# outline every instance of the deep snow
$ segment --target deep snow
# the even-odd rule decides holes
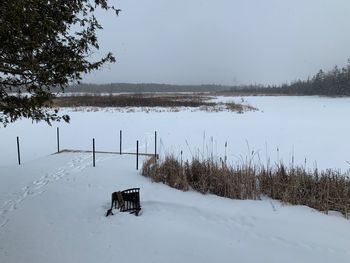
[[[325,215],[306,207],[283,205],[275,200],[247,201],[230,200],[210,195],[178,191],[161,184],[153,183],[135,170],[135,156],[97,154],[97,168],[92,167],[91,153],[65,153],[50,155],[56,151],[56,126],[50,127],[43,123],[33,124],[27,120],[22,120],[0,130],[0,262],[44,263],[49,262],[268,262],[350,262],[350,221],[337,214]],[[226,150],[229,163],[240,161],[254,155],[253,161],[265,163],[268,157],[272,163],[281,160],[289,164],[294,154],[295,164],[306,165],[311,168],[316,165],[320,168],[340,168],[344,171],[350,168],[348,136],[350,129],[348,118],[350,114],[350,98],[296,97],[249,97],[243,99],[260,110],[241,114],[229,112],[204,112],[188,110],[177,112],[122,112],[111,109],[85,112],[66,110],[72,117],[71,124],[59,124],[61,135],[61,148],[88,150],[92,148],[92,138],[96,138],[97,150],[119,151],[119,129],[123,130],[123,151],[135,151],[136,140],[140,140],[141,152],[154,152],[154,131],[158,130],[158,151],[163,157],[166,152],[179,156],[181,149],[185,160],[193,155],[205,156],[225,156],[225,141],[229,144]],[[110,193],[131,187],[141,187],[142,216],[136,217],[122,212],[106,219],[104,215],[110,204]],[[20,136],[22,165],[17,166],[16,136]],[[220,97],[220,101],[241,100],[237,98]]]
[[[260,201],[239,201],[191,192],[182,192],[160,184],[153,183],[148,179],[141,176],[135,169],[135,156],[97,154],[97,168],[92,167],[91,154],[75,153],[63,153],[28,161],[21,166],[0,167],[0,262],[10,263],[15,262],[37,263],[56,262],[248,262],[329,262],[346,263],[350,261],[350,221],[338,215],[325,215],[306,207],[283,205],[279,202],[267,199]],[[110,205],[110,192],[131,187],[141,187],[142,214],[138,217],[125,213],[117,213],[113,216],[106,218],[104,214]]]
[[[208,157],[212,155],[223,157],[225,153],[225,141],[228,145],[226,150],[229,162],[233,163],[251,157],[253,151],[254,161],[266,164],[269,158],[271,163],[283,160],[286,164],[290,164],[293,156],[295,164],[307,166],[311,168],[317,167],[321,169],[333,168],[345,170],[350,169],[350,144],[349,140],[350,128],[348,117],[350,113],[350,98],[302,97],[248,97],[243,99],[251,105],[257,107],[259,111],[240,114],[229,112],[207,112],[186,110],[178,112],[129,112],[121,112],[110,109],[85,112],[69,110],[63,111],[69,113],[72,119],[69,125],[62,123],[50,127],[44,123],[34,124],[27,120],[23,120],[9,125],[6,129],[0,128],[0,168],[17,163],[16,136],[20,137],[22,161],[26,162],[56,152],[56,126],[60,126],[61,140],[61,148],[88,150],[92,148],[92,137],[96,138],[96,146],[98,150],[113,151],[119,151],[119,130],[123,130],[123,142],[124,150],[135,151],[136,140],[140,141],[143,151],[154,152],[154,131],[158,130],[158,151],[163,155],[167,152],[179,156],[182,150],[184,159],[190,159],[194,155]],[[234,101],[239,102],[241,98],[219,97],[220,101]]]

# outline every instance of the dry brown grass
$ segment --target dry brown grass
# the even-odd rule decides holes
[[[263,166],[254,166],[249,163],[232,167],[227,165],[223,162],[216,162],[212,160],[208,160],[202,161],[198,159],[194,159],[190,162],[183,163],[172,156],[168,156],[162,161],[157,161],[153,158],[144,163],[142,171],[143,175],[149,177],[156,182],[161,182],[177,189],[185,191],[192,189],[204,194],[209,193],[224,197],[235,199],[258,199],[263,195],[287,203],[295,205],[305,205],[326,213],[330,211],[337,211],[341,213],[347,218],[350,214],[350,182],[349,177],[342,175],[340,171],[332,170],[320,171],[316,169],[312,171],[301,167],[286,168],[283,164],[279,164],[272,168],[268,168]]]
[[[248,105],[232,102],[226,102],[225,105],[226,109],[230,111],[235,111],[239,113],[243,113],[247,111],[257,111],[258,109],[250,105]]]
[[[251,106],[233,102],[222,103],[210,101],[213,97],[197,94],[186,94],[188,95],[180,94],[123,94],[119,95],[111,95],[107,96],[97,95],[90,95],[68,96],[58,97],[54,99],[53,104],[56,107],[69,107],[73,108],[80,107],[97,107],[104,108],[108,107],[125,108],[142,108],[148,111],[153,108],[160,107],[169,109],[171,111],[178,111],[180,107],[185,107],[198,109],[211,112],[226,110],[241,113],[246,111],[257,110],[257,109]]]
[[[104,96],[94,95],[72,96],[57,97],[54,101],[55,106],[60,107],[80,107],[84,106],[105,107],[170,107],[168,108],[177,107],[192,107],[209,106],[213,106],[216,104],[207,100],[210,99],[206,96],[192,95],[155,95],[133,94],[124,94],[120,95],[114,95]]]

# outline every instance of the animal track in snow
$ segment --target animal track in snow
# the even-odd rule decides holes
[[[46,191],[45,188],[46,186],[55,181],[59,180],[65,176],[70,175],[68,174],[76,173],[86,168],[91,165],[91,155],[80,155],[72,158],[65,166],[58,168],[55,172],[49,173],[34,181],[30,184],[24,187],[19,191],[11,195],[14,197],[6,201],[1,205],[0,210],[0,231],[9,221],[6,215],[10,212],[16,210],[23,201],[30,196],[36,196],[41,194]],[[96,161],[100,161],[104,160],[104,158],[97,158]]]

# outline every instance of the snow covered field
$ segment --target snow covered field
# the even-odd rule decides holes
[[[259,111],[240,114],[229,112],[205,112],[188,110],[177,112],[122,112],[105,109],[101,111],[77,112],[66,110],[72,116],[71,124],[60,123],[50,127],[44,123],[34,124],[27,120],[23,120],[13,124],[5,129],[0,128],[0,167],[17,164],[16,136],[20,137],[22,161],[26,162],[56,152],[56,126],[60,126],[61,140],[61,149],[82,149],[87,150],[92,148],[92,138],[96,139],[97,150],[114,151],[119,151],[119,130],[123,130],[123,150],[135,150],[137,140],[139,140],[143,151],[154,152],[154,131],[158,130],[158,151],[162,154],[168,152],[179,156],[182,149],[185,159],[195,155],[208,157],[212,154],[221,157],[225,156],[225,142],[227,142],[227,154],[229,162],[233,163],[244,159],[254,151],[255,161],[265,163],[268,157],[272,163],[282,159],[288,165],[291,161],[293,155],[295,164],[306,165],[311,168],[316,166],[321,169],[338,168],[345,170],[350,169],[350,142],[349,138],[350,126],[348,119],[350,115],[350,98],[298,97],[249,97],[244,99],[251,105],[257,107]],[[240,101],[240,98],[233,98],[221,97],[221,101]]]
[[[152,183],[134,170],[135,160],[133,156],[99,155],[96,168],[91,167],[91,156],[86,154],[72,153],[64,153],[41,158],[20,166],[0,168],[1,175],[0,246],[0,262],[10,263],[15,262],[41,263],[50,262],[222,262],[349,262],[350,222],[339,216],[322,214],[306,207],[285,206],[273,200],[253,201],[238,201],[190,192],[181,192],[160,184]],[[125,213],[117,213],[113,216],[106,218],[104,214],[110,205],[109,201],[111,192],[137,186],[141,188],[142,214],[138,217]]]
[[[0,130],[0,262],[26,262],[30,263],[59,262],[315,262],[350,262],[350,221],[336,214],[326,215],[306,207],[283,205],[275,200],[249,201],[238,201],[190,192],[181,192],[160,184],[153,183],[135,170],[135,156],[97,154],[97,168],[92,167],[91,154],[79,153],[64,153],[51,155],[56,149],[56,128],[23,120]],[[139,112],[127,113],[115,112],[111,110],[94,112],[70,112],[72,119],[71,125],[59,124],[61,133],[61,149],[91,149],[92,137],[96,138],[97,150],[119,151],[119,129],[123,130],[125,151],[135,149],[137,139],[141,141],[142,151],[153,152],[154,142],[154,130],[158,131],[158,151],[179,154],[182,149],[186,159],[196,154],[224,156],[227,140],[227,154],[229,162],[236,162],[250,155],[253,150],[258,153],[253,159],[266,163],[266,155],[274,162],[282,159],[288,164],[293,154],[297,163],[313,167],[317,161],[318,168],[340,168],[345,171],[350,168],[350,148],[348,144],[350,104],[350,98],[289,97],[250,97],[245,99],[260,111],[241,114],[226,112],[213,113],[192,111],[149,113]],[[142,215],[138,217],[125,213],[106,218],[104,214],[110,205],[110,192],[141,186]],[[20,136],[23,165],[19,167],[16,163],[16,136]],[[218,98],[223,101],[233,98]]]

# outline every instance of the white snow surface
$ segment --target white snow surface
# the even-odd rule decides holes
[[[184,192],[173,189],[162,184],[153,183],[148,179],[141,176],[135,168],[135,156],[123,155],[97,154],[97,165],[93,169],[91,161],[91,154],[81,153],[60,153],[28,161],[20,166],[0,167],[0,262],[12,263],[17,262],[35,263],[76,262],[196,262],[200,263],[211,262],[294,262],[329,262],[346,263],[350,262],[350,221],[338,215],[326,215],[306,207],[283,205],[279,202],[268,199],[257,201],[239,201],[191,192]],[[105,212],[110,206],[110,192],[140,186],[142,211],[139,217],[126,213],[115,212],[115,216],[105,217]]]
[[[350,221],[335,213],[327,215],[306,207],[286,205],[271,199],[238,201],[192,192],[182,192],[151,181],[141,176],[135,168],[135,156],[127,155],[97,154],[97,166],[93,169],[91,153],[69,153],[53,154],[56,150],[56,126],[50,127],[43,123],[33,124],[27,120],[22,120],[0,130],[0,262],[8,263],[17,262],[35,263],[58,262],[219,262],[318,262],[350,262]],[[123,129],[123,151],[135,151],[136,140],[140,140],[141,152],[154,152],[154,131],[158,130],[158,152],[163,156],[167,152],[179,155],[182,149],[184,159],[197,155],[201,157],[224,156],[226,151],[230,163],[239,162],[246,159],[264,163],[269,157],[271,163],[282,160],[289,165],[293,155],[295,163],[311,167],[348,169],[350,157],[349,134],[350,98],[301,97],[249,97],[243,99],[251,105],[257,107],[259,111],[240,114],[229,112],[204,112],[185,109],[179,112],[129,112],[110,109],[87,112],[64,110],[72,116],[71,124],[59,124],[61,136],[61,148],[91,150],[92,138],[96,138],[96,149],[102,151],[119,151],[119,130]],[[105,213],[110,206],[110,196],[112,192],[140,186],[142,213],[139,217],[115,211],[115,216],[105,218]],[[20,137],[22,165],[17,165],[16,135]],[[240,98],[219,97],[219,101],[240,101]]]
[[[229,163],[234,163],[252,159],[254,162],[266,164],[268,161],[272,164],[282,161],[286,164],[304,165],[310,168],[317,167],[321,169],[333,168],[345,171],[350,168],[350,143],[349,139],[350,129],[350,123],[347,118],[350,114],[350,98],[333,98],[312,96],[314,97],[247,97],[243,98],[245,102],[260,109],[240,114],[229,112],[206,112],[188,109],[184,109],[178,112],[143,112],[138,109],[133,113],[127,110],[103,109],[99,111],[90,110],[85,112],[66,109],[61,113],[68,113],[71,117],[71,124],[56,123],[51,127],[44,123],[34,124],[27,120],[22,120],[10,125],[6,128],[0,128],[0,168],[17,164],[16,136],[20,136],[21,154],[22,163],[28,162],[52,153],[56,151],[56,127],[60,126],[61,142],[61,149],[73,149],[92,150],[92,138],[96,138],[96,149],[104,151],[119,151],[119,130],[123,130],[123,151],[135,151],[136,140],[140,140],[141,152],[154,152],[154,130],[158,131],[158,151],[163,157],[165,153],[171,153],[180,158],[180,152],[183,151],[183,159],[190,159],[194,156],[205,157],[224,157],[226,151]],[[218,97],[218,101],[232,101],[240,102],[242,98]]]

